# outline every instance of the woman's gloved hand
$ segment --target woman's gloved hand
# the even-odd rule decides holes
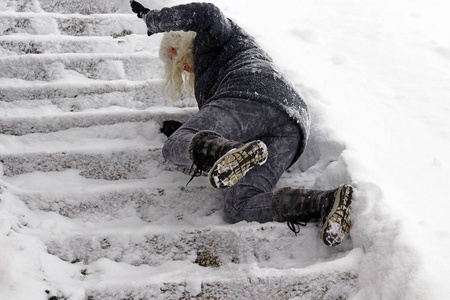
[[[166,120],[168,121],[163,121],[163,125],[160,129],[161,133],[162,133],[168,137],[169,137],[179,128],[184,124],[180,122],[173,120]]]
[[[149,9],[144,7],[143,5],[136,1],[132,0],[130,1],[130,5],[131,7],[133,12],[136,13],[138,18],[142,18],[143,16],[144,15],[150,11]]]

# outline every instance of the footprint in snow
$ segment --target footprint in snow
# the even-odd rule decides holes
[[[441,55],[446,58],[450,60],[450,48],[440,47],[436,47],[434,50]]]
[[[334,64],[340,66],[349,64],[348,63],[348,58],[345,56],[338,54],[331,57],[331,60]]]
[[[318,41],[319,37],[316,31],[307,29],[301,29],[295,28],[291,30],[292,35],[298,37],[304,41],[310,43],[314,43]]]

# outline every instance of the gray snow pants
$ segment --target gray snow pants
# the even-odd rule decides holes
[[[198,113],[176,131],[165,143],[163,149],[163,157],[175,165],[191,165],[188,150],[192,137],[198,132],[204,130],[215,131],[230,140],[242,142],[246,142],[258,139],[264,142],[268,148],[268,159],[264,165],[254,167],[235,185],[227,190],[224,208],[225,218],[232,223],[238,222],[243,220],[248,221],[266,222],[273,221],[271,207],[273,190],[285,170],[292,164],[301,141],[302,135],[294,120],[285,113],[273,107],[260,104],[258,102],[240,99],[224,99],[214,101],[201,108]]]

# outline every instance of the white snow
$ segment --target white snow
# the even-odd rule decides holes
[[[205,178],[198,178],[185,190],[181,189],[190,177],[184,174],[163,169],[149,162],[146,178],[112,181],[84,178],[80,171],[38,172],[0,177],[0,299],[47,299],[45,294],[35,292],[48,290],[50,295],[62,294],[69,299],[84,299],[87,290],[115,287],[110,294],[125,298],[130,288],[170,281],[186,283],[186,290],[195,295],[200,292],[202,282],[229,281],[255,276],[316,276],[348,271],[357,274],[356,288],[349,291],[349,299],[448,299],[450,292],[450,223],[447,210],[450,206],[450,39],[448,35],[450,2],[446,0],[391,0],[239,1],[214,0],[224,13],[253,34],[281,70],[306,98],[312,114],[311,139],[303,156],[282,178],[280,185],[325,189],[334,188],[343,183],[351,183],[355,188],[352,217],[351,239],[333,250],[321,245],[314,225],[309,224],[295,240],[284,224],[226,224],[217,210],[221,208],[220,193],[203,189],[207,184]],[[70,151],[111,153],[119,149],[137,149],[161,147],[165,137],[158,133],[157,122],[150,121],[67,129],[48,133],[36,133],[19,136],[0,134],[0,155]],[[167,233],[167,243],[198,229],[220,236],[231,232],[239,239],[258,242],[271,257],[264,263],[253,261],[249,254],[241,264],[226,264],[218,269],[201,267],[192,263],[196,254],[189,252],[178,259],[155,263],[156,258],[147,258],[145,248],[114,261],[121,253],[119,249],[104,254],[96,235],[110,236],[125,248],[143,244],[142,236]],[[155,58],[160,36],[152,36],[144,43],[145,26],[137,21],[131,25],[140,33],[124,37],[121,46],[108,37],[94,39],[60,36],[62,41],[77,43],[76,49],[89,49],[92,60],[111,50],[110,60],[102,63],[95,81],[57,64],[48,69],[57,71],[55,82],[47,81],[45,85],[93,87],[98,80],[120,80],[124,86],[133,86],[117,57],[141,58],[146,53]],[[13,1],[0,0],[0,18],[30,17],[35,31],[42,36],[18,32],[8,39],[39,42],[60,35],[54,19],[63,20],[74,16],[41,12],[36,0],[32,4],[32,12],[15,12]],[[75,207],[84,196],[87,204],[98,205],[103,196],[118,190],[125,194],[136,189],[144,195],[167,194],[159,210],[147,211],[135,200],[105,203],[113,211],[103,216],[93,213],[70,218],[72,212],[56,213],[67,207]],[[65,114],[55,102],[43,101],[42,107],[6,103],[1,104],[0,117],[21,116],[59,116]],[[119,25],[109,22],[107,14],[100,16],[104,26],[96,34],[113,24],[112,32],[133,19],[123,13],[128,5],[116,1],[121,17]],[[68,262],[78,257],[83,248],[76,243],[92,245],[92,261],[72,264],[58,258],[65,255]],[[43,85],[4,75],[0,72],[0,87]],[[14,54],[2,49],[0,62],[15,62]],[[81,56],[64,48],[59,55],[68,61]],[[156,6],[179,4],[186,1],[157,1]],[[293,248],[278,249],[279,237]],[[118,106],[106,109],[126,113],[130,108]],[[81,237],[66,245],[68,233]],[[208,193],[206,199],[194,197],[195,193]],[[145,256],[149,263],[132,264]],[[59,53],[56,46],[44,54]],[[57,252],[57,256],[48,254],[48,247]],[[259,240],[273,241],[270,247]],[[161,66],[155,66],[155,72],[161,73]],[[49,205],[47,199],[60,199]],[[151,1],[141,1],[152,8]],[[10,37],[0,36],[0,43]],[[123,207],[114,212],[114,205]]]

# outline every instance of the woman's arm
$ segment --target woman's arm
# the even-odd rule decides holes
[[[173,31],[193,31],[197,33],[197,39],[201,42],[202,47],[213,48],[222,46],[228,40],[232,33],[232,24],[215,5],[208,3],[193,3],[166,8],[159,10],[149,10],[143,7],[137,12],[134,8],[138,2],[132,0],[131,5],[136,13],[145,20],[149,33],[155,33]]]

